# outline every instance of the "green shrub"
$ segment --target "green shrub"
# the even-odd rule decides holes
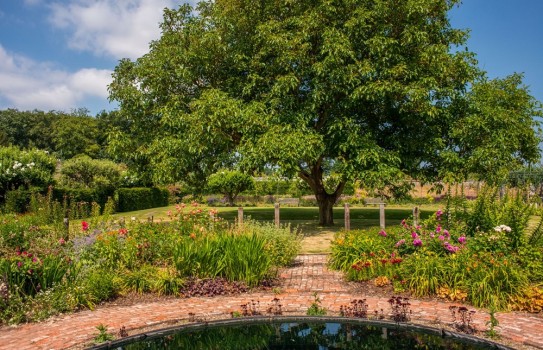
[[[151,188],[121,188],[116,190],[115,195],[117,206],[117,212],[124,212],[146,209],[150,208],[167,206],[168,204],[169,193],[167,189]]]
[[[21,189],[11,190],[6,192],[5,197],[5,211],[13,213],[25,213],[30,205],[31,198],[33,191]]]
[[[118,282],[117,284],[115,278],[117,273],[108,269],[94,269],[88,273],[80,283],[82,283],[87,291],[92,297],[96,302],[106,301],[111,299],[118,295],[119,289]]]
[[[288,266],[299,253],[301,246],[302,235],[293,231],[289,225],[278,228],[273,223],[259,222],[251,220],[246,220],[241,230],[245,234],[254,234],[264,238],[265,242],[264,250],[271,258],[272,265],[279,267],[284,266]]]

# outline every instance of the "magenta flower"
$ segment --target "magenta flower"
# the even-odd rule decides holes
[[[20,262],[17,262],[17,266],[18,268],[22,267],[22,262],[18,261]]]
[[[87,231],[89,228],[89,224],[85,221],[83,221],[81,222],[82,228],[83,231]]]
[[[442,216],[443,212],[440,208],[436,213],[436,216],[438,219]]]
[[[416,246],[422,246],[422,242],[421,240],[417,238],[418,239],[414,239],[413,241],[413,245]]]
[[[438,239],[444,241],[445,239],[446,238],[442,235],[441,235],[437,238],[440,238]]]
[[[383,230],[382,229],[379,233],[379,235],[383,237],[387,237],[387,235],[385,231]]]
[[[466,242],[466,238],[465,236],[461,236],[458,238],[458,242],[462,244],[464,244]]]
[[[411,236],[415,239],[419,237],[417,233],[416,232],[412,232]]]
[[[437,232],[435,233],[440,233],[442,231],[442,227],[439,225],[438,225],[435,231]]]
[[[445,237],[450,238],[450,232],[449,234],[448,230],[443,230],[443,233]]]

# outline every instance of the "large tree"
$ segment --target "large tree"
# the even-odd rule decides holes
[[[110,88],[110,98],[119,102],[121,115],[131,121],[127,128],[112,133],[110,148],[124,160],[131,159],[146,171],[152,169],[154,181],[188,180],[195,183],[218,169],[232,164],[250,170],[273,164],[286,175],[297,175],[309,185],[318,200],[320,225],[333,224],[332,208],[348,180],[354,178],[396,176],[400,172],[419,177],[433,178],[444,175],[440,167],[460,164],[463,137],[454,131],[469,114],[452,112],[468,104],[466,96],[470,83],[481,76],[473,54],[463,49],[467,36],[465,31],[451,28],[447,13],[460,0],[214,0],[200,3],[195,10],[185,4],[176,10],[165,9],[161,38],[151,43],[149,52],[135,61],[121,60],[115,70]],[[333,187],[325,186],[324,176],[332,169],[340,175]],[[505,149],[511,156],[520,160],[533,155]],[[522,123],[523,130],[529,132],[533,123]]]

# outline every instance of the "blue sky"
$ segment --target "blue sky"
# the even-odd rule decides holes
[[[163,7],[176,7],[181,2],[169,0],[0,0],[0,109],[10,108],[70,111],[76,108],[88,108],[93,115],[103,109],[110,110],[116,107],[107,102],[107,85],[111,80],[111,73],[119,59],[126,57],[134,59],[147,52],[148,42],[159,37],[158,24],[161,20]],[[467,47],[477,54],[480,66],[487,71],[490,78],[503,77],[514,72],[525,73],[525,83],[538,100],[543,101],[543,24],[539,21],[543,10],[543,0],[464,0],[463,4],[451,12],[451,21],[454,27],[471,29],[471,36]]]

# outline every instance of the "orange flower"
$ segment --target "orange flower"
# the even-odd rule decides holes
[[[191,233],[189,237],[192,239],[196,239],[196,234],[195,233]]]

